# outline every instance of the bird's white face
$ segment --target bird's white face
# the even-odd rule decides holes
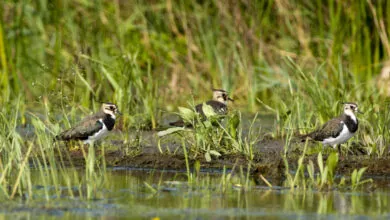
[[[358,112],[358,108],[357,104],[353,103],[345,103],[344,106],[344,111],[347,112]]]
[[[102,105],[102,109],[105,114],[107,114],[111,115],[111,117],[115,119],[116,118],[116,114],[120,114],[120,113],[116,105],[111,103],[103,103]]]
[[[344,103],[344,114],[348,115],[355,121],[356,121],[356,117],[354,113],[357,112],[361,113],[360,112],[359,110],[358,112],[358,105],[354,103]]]
[[[354,103],[344,103],[344,114],[348,115],[349,116],[350,116],[353,121],[357,122],[357,119],[354,113],[356,112],[360,113],[362,112],[358,111],[358,105]]]
[[[226,104],[227,104],[228,100],[232,101],[234,100],[229,97],[227,92],[223,90],[213,90],[213,100]]]

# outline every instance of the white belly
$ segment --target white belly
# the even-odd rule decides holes
[[[103,122],[102,120],[98,120],[103,123],[103,128],[98,132],[93,135],[94,136],[89,136],[87,140],[84,140],[84,144],[90,144],[95,141],[100,139],[106,136],[108,133],[109,132],[107,128]]]
[[[353,137],[354,133],[350,133],[346,125],[344,123],[343,128],[343,129],[339,136],[338,136],[335,138],[332,137],[324,139],[322,142],[323,145],[325,146],[330,145],[334,147],[336,147],[336,145],[344,143],[352,137]]]

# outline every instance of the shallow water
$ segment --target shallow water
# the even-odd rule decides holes
[[[249,179],[245,190],[243,178],[237,173],[230,180],[225,189],[221,183],[223,174],[219,172],[201,172],[192,185],[188,184],[185,172],[147,170],[133,169],[120,167],[107,170],[105,181],[94,194],[94,199],[88,200],[80,199],[77,195],[85,190],[85,186],[72,186],[71,190],[76,196],[72,198],[69,194],[69,188],[64,185],[60,189],[61,193],[55,193],[54,187],[44,187],[41,179],[38,174],[33,178],[34,186],[34,199],[19,199],[9,202],[2,202],[0,209],[0,219],[6,219],[12,216],[20,218],[29,218],[44,217],[48,219],[67,218],[77,219],[94,218],[120,218],[151,219],[155,217],[162,219],[256,219],[260,218],[275,219],[322,219],[355,218],[362,219],[374,217],[381,218],[390,218],[389,206],[390,192],[385,185],[382,189],[377,189],[373,192],[347,192],[333,191],[327,192],[290,190],[279,187],[272,189],[265,187],[256,186],[253,180]],[[50,200],[45,200],[45,192],[48,192]],[[81,168],[78,172],[83,172]]]

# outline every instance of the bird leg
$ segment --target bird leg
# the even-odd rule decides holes
[[[344,160],[344,157],[342,153],[341,144],[338,144],[337,147],[339,155],[340,160]]]
[[[339,154],[340,156],[342,152],[341,151],[341,145],[339,144],[338,143],[337,148]]]

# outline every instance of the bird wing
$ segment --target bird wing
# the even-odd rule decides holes
[[[84,120],[79,124],[74,127],[67,130],[58,135],[56,138],[62,140],[84,140],[86,139],[103,128],[103,122],[100,121],[96,119],[91,119],[93,120]]]
[[[227,106],[224,104],[220,102],[214,100],[210,100],[206,102],[206,104],[211,106],[214,109],[215,113],[222,115],[227,113]],[[203,111],[203,103],[195,106],[195,108],[196,112],[200,113],[204,118],[205,116],[205,115]]]
[[[327,138],[330,137],[336,137],[340,134],[343,129],[344,123],[341,118],[342,117],[338,117],[331,120],[326,123],[319,129],[309,134],[310,137],[317,141],[322,141]]]
[[[102,112],[99,112],[95,113],[95,114],[84,117],[77,125],[78,126],[82,125],[87,126],[91,124],[94,124],[95,121],[99,120],[99,119],[104,117],[104,113]]]
[[[183,119],[180,119],[174,122],[170,122],[169,125],[179,127],[181,127],[185,126],[185,123]]]

